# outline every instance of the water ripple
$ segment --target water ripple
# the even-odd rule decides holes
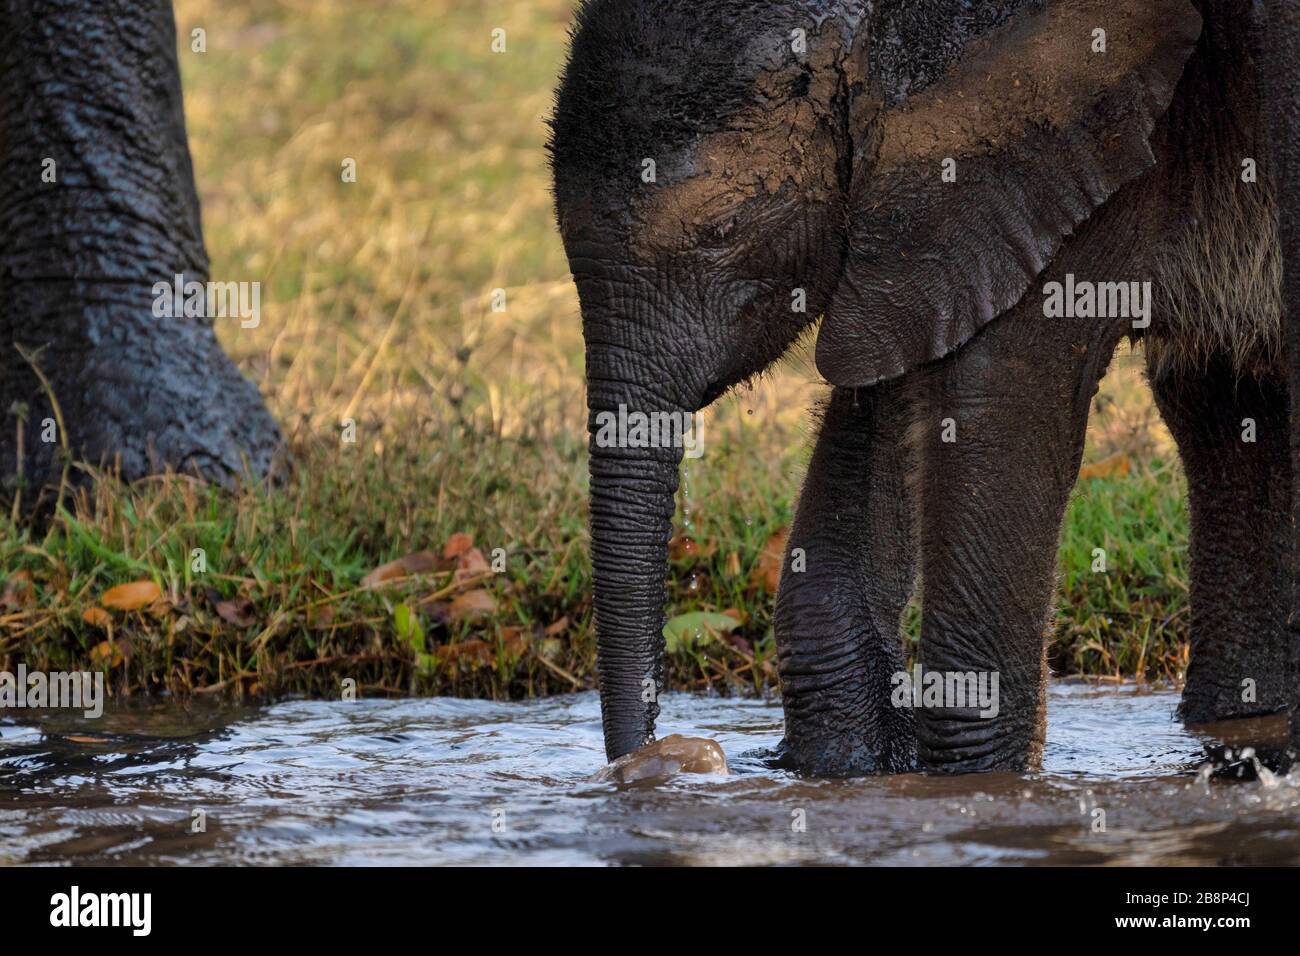
[[[0,723],[0,863],[592,864],[1128,864],[1300,862],[1300,777],[1225,784],[1196,775],[1207,742],[1173,720],[1176,694],[1057,683],[1049,695],[1049,733],[1042,772],[954,777],[914,775],[841,781],[806,780],[766,767],[760,755],[780,740],[783,715],[774,701],[665,696],[660,732],[714,736],[724,748],[735,772],[730,776],[690,777],[623,789],[589,780],[604,760],[598,701],[592,693],[518,703],[438,699],[342,702],[294,701],[263,708],[185,710],[170,704],[108,713],[98,722],[60,713]]]

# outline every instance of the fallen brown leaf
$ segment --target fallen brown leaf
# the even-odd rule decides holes
[[[162,595],[161,589],[156,582],[149,580],[141,580],[116,586],[104,593],[101,598],[101,604],[105,607],[118,610],[128,611],[137,610],[152,603]]]
[[[553,637],[563,633],[570,627],[570,621],[568,616],[562,616],[554,622],[546,627],[543,634],[548,637]]]
[[[123,651],[123,642],[104,640],[90,650],[91,659],[98,665],[106,665],[111,668],[116,667],[123,663],[125,659]]]
[[[107,611],[100,607],[92,607],[83,612],[82,619],[86,623],[102,630],[107,630],[111,627],[112,621],[111,615]]]
[[[476,548],[469,548],[458,557],[456,569],[453,576],[453,581],[458,584],[467,580],[479,577],[490,572],[490,566],[480,550]]]
[[[449,619],[453,624],[489,615],[496,611],[496,601],[486,590],[478,589],[457,596],[451,603],[448,610]]]
[[[373,588],[383,584],[393,582],[414,574],[426,573],[434,569],[436,559],[430,550],[421,550],[379,566],[366,575],[360,582],[363,588]]]
[[[463,532],[451,534],[444,547],[443,552],[443,558],[447,560],[454,560],[473,547],[473,536]]]

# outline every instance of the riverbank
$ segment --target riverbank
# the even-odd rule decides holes
[[[595,656],[585,532],[585,454],[572,438],[551,441],[409,432],[407,440],[363,448],[320,437],[295,439],[293,473],[280,485],[223,492],[176,474],[124,486],[101,474],[68,498],[46,531],[0,520],[0,668],[24,662],[30,670],[103,670],[114,693],[339,696],[348,680],[364,695],[441,694],[505,699],[593,687]],[[784,535],[804,449],[743,449],[719,427],[719,446],[688,472],[691,532],[679,507],[670,574],[668,682],[675,689],[764,692],[776,683],[771,614]],[[1129,473],[1082,479],[1069,510],[1060,553],[1061,593],[1049,655],[1055,672],[1177,680],[1186,652],[1185,520],[1177,466],[1156,457],[1124,464]],[[904,626],[914,639],[919,617],[911,607]],[[1096,571],[1096,547],[1106,551],[1106,571]]]

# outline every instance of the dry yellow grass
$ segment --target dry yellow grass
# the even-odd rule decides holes
[[[544,148],[553,84],[563,57],[571,5],[567,0],[527,0],[480,7],[442,0],[259,2],[180,0],[176,4],[191,142],[215,276],[263,282],[265,319],[257,330],[222,326],[223,344],[257,382],[282,422],[328,431],[349,416],[372,427],[404,427],[409,420],[461,421],[500,435],[580,433],[584,423],[580,325],[576,296],[554,225]],[[732,402],[753,414],[716,416],[724,426],[774,432],[778,441],[798,440],[806,412],[820,390],[808,355],[800,353]],[[1153,434],[1163,451],[1168,445],[1132,361],[1108,377],[1092,437],[1098,456]],[[195,26],[207,30],[208,52],[196,55],[184,43]],[[491,52],[492,29],[506,29],[506,53]],[[357,182],[341,182],[341,163],[356,160]],[[505,311],[492,312],[492,295],[504,290]]]

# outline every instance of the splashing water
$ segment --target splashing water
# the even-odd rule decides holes
[[[593,693],[514,703],[444,699],[342,702],[298,701],[261,708],[209,708],[186,713],[174,704],[109,712],[95,722],[57,712],[27,723],[0,716],[0,863],[258,863],[743,864],[805,862],[899,864],[1300,863],[1300,773],[1284,778],[1264,771],[1248,782],[1219,782],[1200,772],[1206,739],[1191,735],[1172,718],[1176,694],[1056,683],[1050,691],[1048,741],[1042,773],[943,777],[917,774],[843,781],[807,780],[767,767],[762,753],[779,742],[783,718],[777,702],[665,695],[659,732],[712,737],[723,746],[733,773],[623,786],[591,779],[604,762],[598,702]],[[1236,730],[1261,735],[1268,728],[1240,725]],[[1258,760],[1235,743],[1245,763]]]

